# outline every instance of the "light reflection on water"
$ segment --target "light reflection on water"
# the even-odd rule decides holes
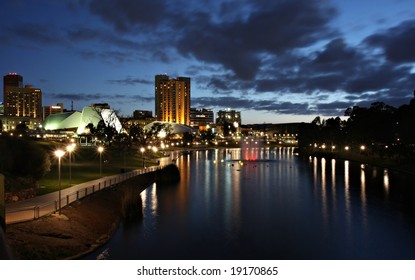
[[[142,221],[132,225],[122,224],[107,246],[112,259],[409,259],[415,258],[415,236],[413,200],[415,196],[412,186],[415,181],[413,177],[349,161],[311,157],[305,160],[294,155],[292,148],[260,148],[250,143],[240,149],[230,149],[192,152],[192,154],[179,157],[176,162],[181,171],[181,182],[173,186],[153,186],[141,193],[144,217]],[[177,153],[166,160],[177,158]]]

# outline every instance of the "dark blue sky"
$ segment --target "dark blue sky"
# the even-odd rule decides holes
[[[135,109],[154,110],[154,75],[166,73],[172,77],[187,76],[192,78],[192,107],[203,107],[217,110],[229,108],[242,111],[242,123],[310,121],[316,116],[342,116],[347,108],[354,105],[367,106],[377,100],[395,106],[406,104],[412,98],[415,87],[415,11],[412,0],[324,0],[320,1],[306,0],[271,1],[267,0],[150,0],[60,0],[10,0],[3,1],[0,11],[0,68],[2,75],[12,72],[22,74],[25,83],[42,89],[44,96],[44,106],[62,101],[67,109],[73,100],[75,110],[95,102],[106,102],[125,116],[131,115]]]

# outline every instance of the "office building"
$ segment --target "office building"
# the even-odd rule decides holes
[[[27,117],[31,119],[42,119],[42,93],[39,88],[35,88],[30,85],[23,86],[23,77],[15,73],[10,73],[4,77],[4,115],[10,117]]]
[[[136,119],[145,119],[154,117],[152,115],[152,111],[139,110],[135,110],[133,113],[133,118]]]
[[[64,112],[63,103],[59,103],[55,105],[45,106],[43,108],[43,120],[45,120],[49,115],[54,114],[60,114]]]
[[[207,127],[205,126],[210,125],[214,124],[214,114],[212,110],[203,108],[201,109],[195,108],[191,108],[190,111],[190,126],[195,127]]]
[[[217,113],[216,124],[219,125],[231,124],[235,126],[236,127],[240,127],[241,125],[241,113],[242,112],[233,110],[227,109],[229,110],[221,110]]]
[[[178,123],[179,124],[190,125],[190,97],[191,89],[190,78],[184,77],[179,77],[171,80],[168,75],[155,75],[155,113],[158,121]]]
[[[4,76],[4,92],[7,87],[13,87],[22,88],[23,86],[23,78],[22,76],[17,74],[18,73],[9,73],[8,75]]]

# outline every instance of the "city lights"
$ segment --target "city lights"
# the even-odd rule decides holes
[[[58,185],[59,189],[58,196],[58,205],[59,215],[61,215],[61,158],[64,156],[65,152],[65,151],[59,149],[54,152],[56,157],[58,158]]]
[[[98,153],[99,151],[100,159],[100,176],[102,176],[102,154],[104,150],[104,147],[100,146],[97,148]]]
[[[146,148],[142,147],[141,146],[140,151],[142,154],[142,164],[143,170],[145,168],[144,155],[145,149]]]

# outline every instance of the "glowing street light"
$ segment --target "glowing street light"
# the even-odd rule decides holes
[[[360,147],[360,151],[362,155],[363,154],[366,148],[365,145],[361,145]]]
[[[105,149],[101,146],[99,146],[98,149],[97,149],[100,155],[100,176],[102,176],[102,153],[104,150]]]
[[[141,147],[140,150],[142,154],[142,162],[143,170],[145,168],[144,157],[145,148],[143,147]]]
[[[55,153],[55,155],[58,159],[58,177],[59,195],[59,199],[58,203],[59,215],[61,215],[61,170],[61,158],[65,153],[65,151],[61,150],[56,150]]]
[[[71,186],[71,155],[75,148],[75,144],[73,143],[69,145],[66,148],[67,152],[68,150],[69,156],[69,186]]]

